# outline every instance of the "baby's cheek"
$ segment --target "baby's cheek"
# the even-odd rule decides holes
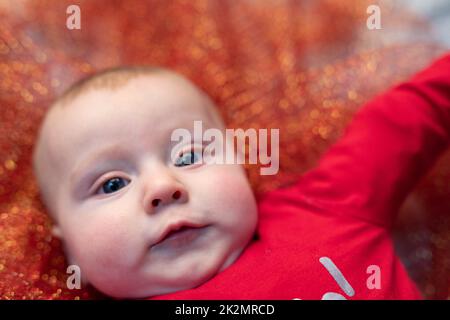
[[[238,169],[234,167],[230,167],[230,169],[222,168],[217,171],[216,178],[210,181],[215,180],[214,187],[214,188],[210,190],[218,190],[214,193],[217,197],[216,201],[224,205],[229,205],[234,206],[236,201],[240,202],[242,204],[246,204],[252,201],[252,193],[244,173],[241,173]]]
[[[128,221],[122,218],[125,215],[117,214],[113,214],[107,215],[97,214],[90,217],[89,222],[81,221],[73,221],[69,235],[66,239],[69,252],[73,254],[74,260],[79,262],[80,266],[85,268],[87,272],[94,272],[99,269],[105,271],[105,268],[112,270],[116,268],[121,269],[131,265],[135,255],[137,245],[133,236],[135,227]]]
[[[222,166],[217,169],[214,175],[210,175],[208,185],[205,187],[209,190],[214,190],[214,192],[206,192],[203,194],[208,194],[206,201],[208,202],[210,207],[213,207],[215,212],[220,212],[226,217],[225,221],[232,225],[236,223],[247,223],[251,224],[255,223],[256,215],[256,208],[253,194],[245,174],[236,166]]]

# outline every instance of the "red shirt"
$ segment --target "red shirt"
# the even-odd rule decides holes
[[[321,159],[317,167],[304,174],[295,185],[268,193],[259,199],[259,210],[258,239],[253,240],[231,266],[196,288],[152,297],[151,299],[328,299],[332,298],[359,299],[418,299],[421,295],[394,251],[390,230],[400,205],[418,181],[448,146],[450,138],[450,55],[446,55],[408,82],[401,84],[370,102],[357,113],[341,138]]]

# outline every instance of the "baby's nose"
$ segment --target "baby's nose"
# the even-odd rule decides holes
[[[173,181],[166,181],[160,183],[149,186],[149,191],[145,198],[145,208],[150,212],[154,212],[156,208],[164,206],[169,204],[176,203],[184,203],[187,199],[187,193],[184,187],[180,183]]]
[[[154,207],[156,207],[162,204],[165,204],[174,200],[177,200],[181,198],[181,191],[179,190],[177,190],[172,193],[171,194],[171,190],[169,193],[158,196],[157,197],[157,198],[152,199],[151,204]]]

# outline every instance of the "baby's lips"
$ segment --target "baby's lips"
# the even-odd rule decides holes
[[[165,229],[157,239],[151,246],[152,247],[162,242],[175,232],[180,231],[184,229],[199,229],[205,227],[206,227],[206,225],[198,224],[186,221],[180,221],[171,224]]]

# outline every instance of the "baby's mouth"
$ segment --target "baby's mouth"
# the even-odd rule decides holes
[[[151,248],[156,247],[168,247],[177,248],[189,244],[199,237],[208,226],[193,226],[183,225],[183,226],[171,230],[158,241],[151,246]]]

